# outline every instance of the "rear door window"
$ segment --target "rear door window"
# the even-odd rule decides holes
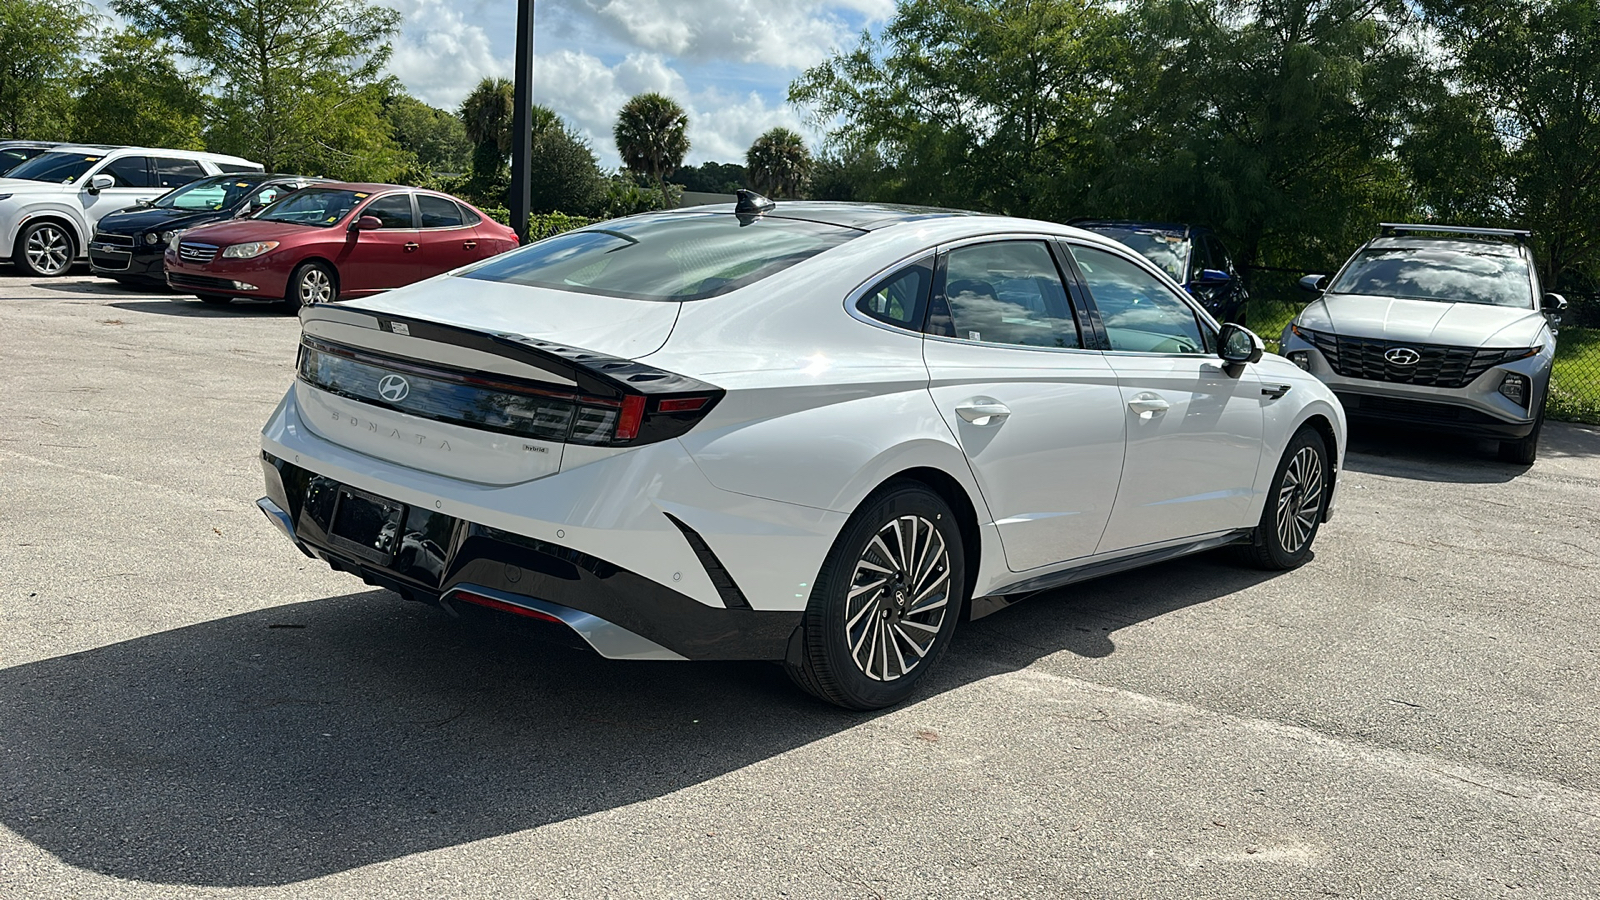
[[[441,228],[458,227],[463,224],[460,208],[452,201],[446,198],[425,194],[417,194],[417,200],[422,228]]]
[[[928,332],[977,342],[1047,348],[1082,348],[1078,327],[1057,267],[1046,244],[1041,241],[1005,241],[958,248],[950,251],[946,259],[943,289],[930,316]]]
[[[197,161],[186,159],[157,157],[152,160],[155,165],[158,186],[171,188],[180,186],[205,177],[207,174]]]

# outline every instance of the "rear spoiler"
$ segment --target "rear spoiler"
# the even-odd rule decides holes
[[[333,304],[319,303],[304,308],[300,315],[302,325],[314,319],[358,326],[488,353],[531,366],[568,379],[587,393],[616,397],[695,393],[720,395],[724,392],[714,385],[638,362],[506,332],[488,332],[416,318],[377,312],[367,312]]]
[[[1462,226],[1452,226],[1429,224],[1380,223],[1380,236],[1385,237],[1422,233],[1458,234],[1473,236],[1507,238],[1525,244],[1531,236],[1531,231]]]

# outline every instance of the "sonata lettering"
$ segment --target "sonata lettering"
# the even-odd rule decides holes
[[[433,449],[451,453],[452,448],[447,440],[439,439],[437,445],[432,447],[433,440],[424,434],[406,434],[401,432],[396,428],[391,428],[388,438],[399,440],[411,440],[413,437],[415,446],[429,446]],[[334,422],[346,421],[353,427],[359,428],[361,421],[355,416],[334,411],[330,413]],[[380,428],[374,420],[367,420],[368,432],[381,434]]]

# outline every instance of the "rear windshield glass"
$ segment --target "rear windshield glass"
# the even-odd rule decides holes
[[[733,214],[705,213],[648,216],[605,223],[599,226],[558,235],[491,259],[463,273],[464,277],[641,300],[686,301],[710,297],[741,288],[865,233],[856,229],[820,223],[765,217],[743,224]]]
[[[1532,308],[1532,288],[1528,264],[1518,256],[1468,253],[1446,248],[1385,248],[1364,250],[1353,259],[1330,289],[1330,293],[1357,294],[1452,303],[1456,302],[1524,308]]]

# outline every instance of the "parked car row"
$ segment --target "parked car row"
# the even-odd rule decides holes
[[[265,173],[259,164],[231,156],[189,151],[12,141],[0,143],[0,248],[9,248],[13,264],[30,275],[47,277],[65,274],[75,263],[86,259],[94,273],[128,284],[171,286],[218,305],[237,298],[270,299],[292,307],[391,290],[516,247],[516,234],[465,202],[445,194],[387,184],[346,184],[323,179]]]

